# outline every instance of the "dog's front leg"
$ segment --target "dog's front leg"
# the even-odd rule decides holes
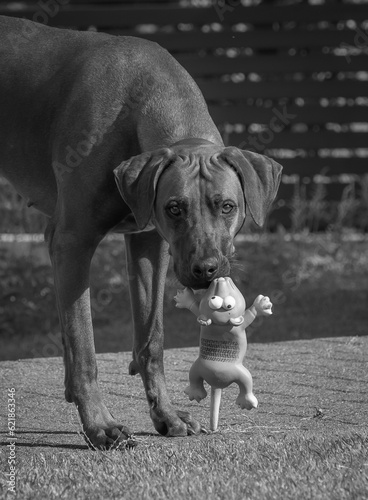
[[[61,217],[50,222],[45,235],[48,242],[50,255],[53,267],[59,314],[63,338],[64,350],[65,378],[65,396],[68,402],[74,402],[77,406],[87,440],[94,447],[103,449],[115,446],[127,439],[129,432],[123,425],[117,423],[103,402],[97,383],[97,370],[90,305],[89,282],[90,263],[95,249],[102,236],[98,236],[92,225],[89,227],[85,219],[82,224],[72,224],[70,220],[67,226]],[[74,217],[75,222],[79,219]]]
[[[150,414],[157,432],[167,436],[181,436],[200,433],[201,429],[199,423],[192,419],[189,413],[175,410],[171,404],[167,392],[164,373],[163,358],[163,343],[164,339],[163,326],[163,304],[165,280],[169,261],[168,244],[153,230],[152,232],[133,234],[125,236],[132,308],[134,321],[135,336],[134,340],[133,359],[130,372],[133,374],[139,371],[143,381],[150,409]]]

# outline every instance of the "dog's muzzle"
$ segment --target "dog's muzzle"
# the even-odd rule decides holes
[[[230,276],[230,263],[227,257],[222,256],[220,257],[209,257],[205,259],[196,259],[192,261],[183,269],[174,262],[174,270],[179,281],[185,286],[195,289],[206,289],[214,279],[223,276]]]

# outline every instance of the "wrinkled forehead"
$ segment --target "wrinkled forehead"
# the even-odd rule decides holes
[[[211,189],[220,190],[224,195],[233,193],[234,195],[237,190],[241,190],[241,185],[237,172],[216,153],[210,156],[205,154],[195,153],[190,153],[187,155],[180,154],[165,170],[160,178],[158,187],[166,191],[168,190],[172,193],[185,191],[186,192],[197,189],[201,186],[206,185]]]

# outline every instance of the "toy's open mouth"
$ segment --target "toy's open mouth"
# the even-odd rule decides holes
[[[233,317],[230,316],[230,312],[224,309],[222,310],[218,310],[216,311],[216,315],[213,316],[212,320],[212,324],[218,325],[221,326],[228,325],[237,326],[241,325],[244,321],[244,317],[243,316]]]

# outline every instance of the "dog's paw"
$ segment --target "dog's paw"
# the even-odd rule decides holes
[[[176,437],[192,435],[197,435],[202,432],[206,433],[207,431],[201,426],[199,422],[192,418],[191,414],[185,411],[175,410],[171,412],[159,413],[151,409],[151,416],[155,429],[162,435],[169,437]]]
[[[117,423],[111,423],[111,425],[105,428],[97,427],[97,426],[83,430],[83,436],[88,446],[92,449],[106,450],[113,449],[123,449],[136,447],[137,443],[127,427]]]
[[[95,391],[94,393],[90,393],[89,398],[85,397],[76,405],[82,422],[83,436],[89,447],[93,449],[100,449],[104,450],[111,449],[123,449],[129,447],[134,447],[136,444],[129,429],[123,425],[117,422],[105,405],[102,401],[99,392]]]

